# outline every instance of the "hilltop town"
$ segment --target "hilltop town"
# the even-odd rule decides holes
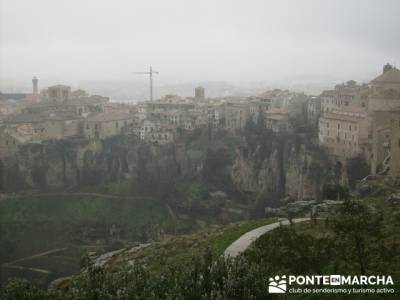
[[[360,84],[352,80],[334,86],[332,90],[327,90],[316,96],[276,89],[250,97],[233,97],[207,98],[205,88],[198,86],[191,97],[182,97],[175,95],[166,95],[156,100],[129,104],[110,102],[109,98],[96,95],[89,95],[86,91],[80,90],[71,91],[71,87],[64,85],[49,86],[39,92],[38,80],[35,76],[32,81],[33,86],[31,94],[16,93],[10,94],[0,92],[0,160],[14,155],[21,144],[40,143],[47,140],[84,139],[91,141],[102,140],[118,135],[134,136],[140,142],[158,145],[173,143],[180,132],[191,132],[198,128],[213,130],[223,129],[232,132],[237,132],[244,128],[249,120],[256,122],[261,117],[266,128],[277,134],[309,132],[315,138],[314,142],[327,152],[332,160],[344,165],[347,160],[356,157],[361,157],[367,161],[372,176],[389,175],[394,178],[400,176],[400,71],[387,63],[380,74],[369,82]]]

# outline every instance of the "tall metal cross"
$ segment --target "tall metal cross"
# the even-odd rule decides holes
[[[131,74],[144,74],[149,75],[150,83],[150,101],[154,100],[153,99],[153,74],[159,74],[159,72],[157,71],[153,71],[152,67],[150,66],[149,72],[134,72]]]

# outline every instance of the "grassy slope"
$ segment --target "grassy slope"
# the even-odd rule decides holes
[[[383,216],[382,233],[384,237],[380,242],[381,244],[388,243],[395,241],[400,242],[400,232],[398,229],[398,219],[400,215],[400,205],[392,205],[385,202],[383,197],[372,197],[361,200],[372,207],[375,212]],[[276,232],[270,232],[260,237],[243,255],[250,256],[250,262],[252,260],[251,256],[254,255],[265,257],[269,257],[266,261],[264,268],[273,270],[280,266],[279,258],[275,257],[270,257],[266,253],[276,252],[288,252],[278,243],[270,243],[276,241],[280,233]],[[305,237],[310,236],[318,239],[326,237],[334,237],[333,229],[325,227],[325,220],[319,220],[316,225],[311,222],[298,223],[293,225],[296,233]],[[387,288],[394,288],[396,292],[393,294],[384,295],[381,297],[378,295],[369,295],[367,299],[382,299],[387,297],[391,299],[397,299],[400,287],[398,280],[400,274],[398,268],[394,265],[385,265],[386,262],[378,262],[378,271],[374,269],[371,274],[379,274],[390,275],[393,277],[395,286],[387,286]],[[286,299],[342,299],[342,296],[337,294],[318,294],[314,295],[301,294],[297,295],[288,295]],[[334,262],[329,261],[325,264],[326,269],[324,274],[328,275],[335,273],[329,270],[334,269]],[[352,272],[344,271],[339,268],[336,273],[349,274],[353,274]],[[361,294],[353,297],[355,299],[363,299],[366,297]],[[297,274],[292,270],[286,270],[283,273]],[[316,273],[310,269],[306,272],[300,274]],[[395,263],[399,261],[400,257],[398,254],[396,259],[394,259]],[[369,261],[368,263],[374,265],[377,261]],[[371,271],[369,266],[369,273]]]
[[[212,226],[207,229],[191,235],[167,238],[159,243],[154,244],[131,253],[126,253],[118,256],[110,262],[110,267],[113,269],[126,265],[129,260],[139,264],[145,264],[153,270],[157,270],[164,267],[171,266],[183,266],[191,261],[193,257],[198,257],[203,255],[207,248],[210,249],[214,256],[220,256],[228,246],[242,235],[247,232],[255,228],[274,222],[276,219],[262,219],[258,220],[231,224],[223,226]]]

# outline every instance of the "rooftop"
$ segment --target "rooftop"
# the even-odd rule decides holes
[[[400,84],[400,70],[397,69],[397,68],[393,68],[385,72],[371,81],[371,83],[376,84],[382,84],[380,83],[389,84]]]
[[[85,119],[89,122],[108,122],[115,121],[132,119],[132,116],[128,114],[122,113],[97,113],[99,114],[92,115],[86,118],[88,119]]]

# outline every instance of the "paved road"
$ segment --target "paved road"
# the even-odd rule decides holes
[[[224,257],[235,257],[246,250],[252,243],[262,235],[280,226],[280,224],[285,225],[289,224],[288,219],[283,221],[270,224],[254,229],[248,232],[243,235],[238,239],[231,244],[224,252]],[[311,220],[309,218],[299,218],[292,221],[295,223],[303,222]]]

